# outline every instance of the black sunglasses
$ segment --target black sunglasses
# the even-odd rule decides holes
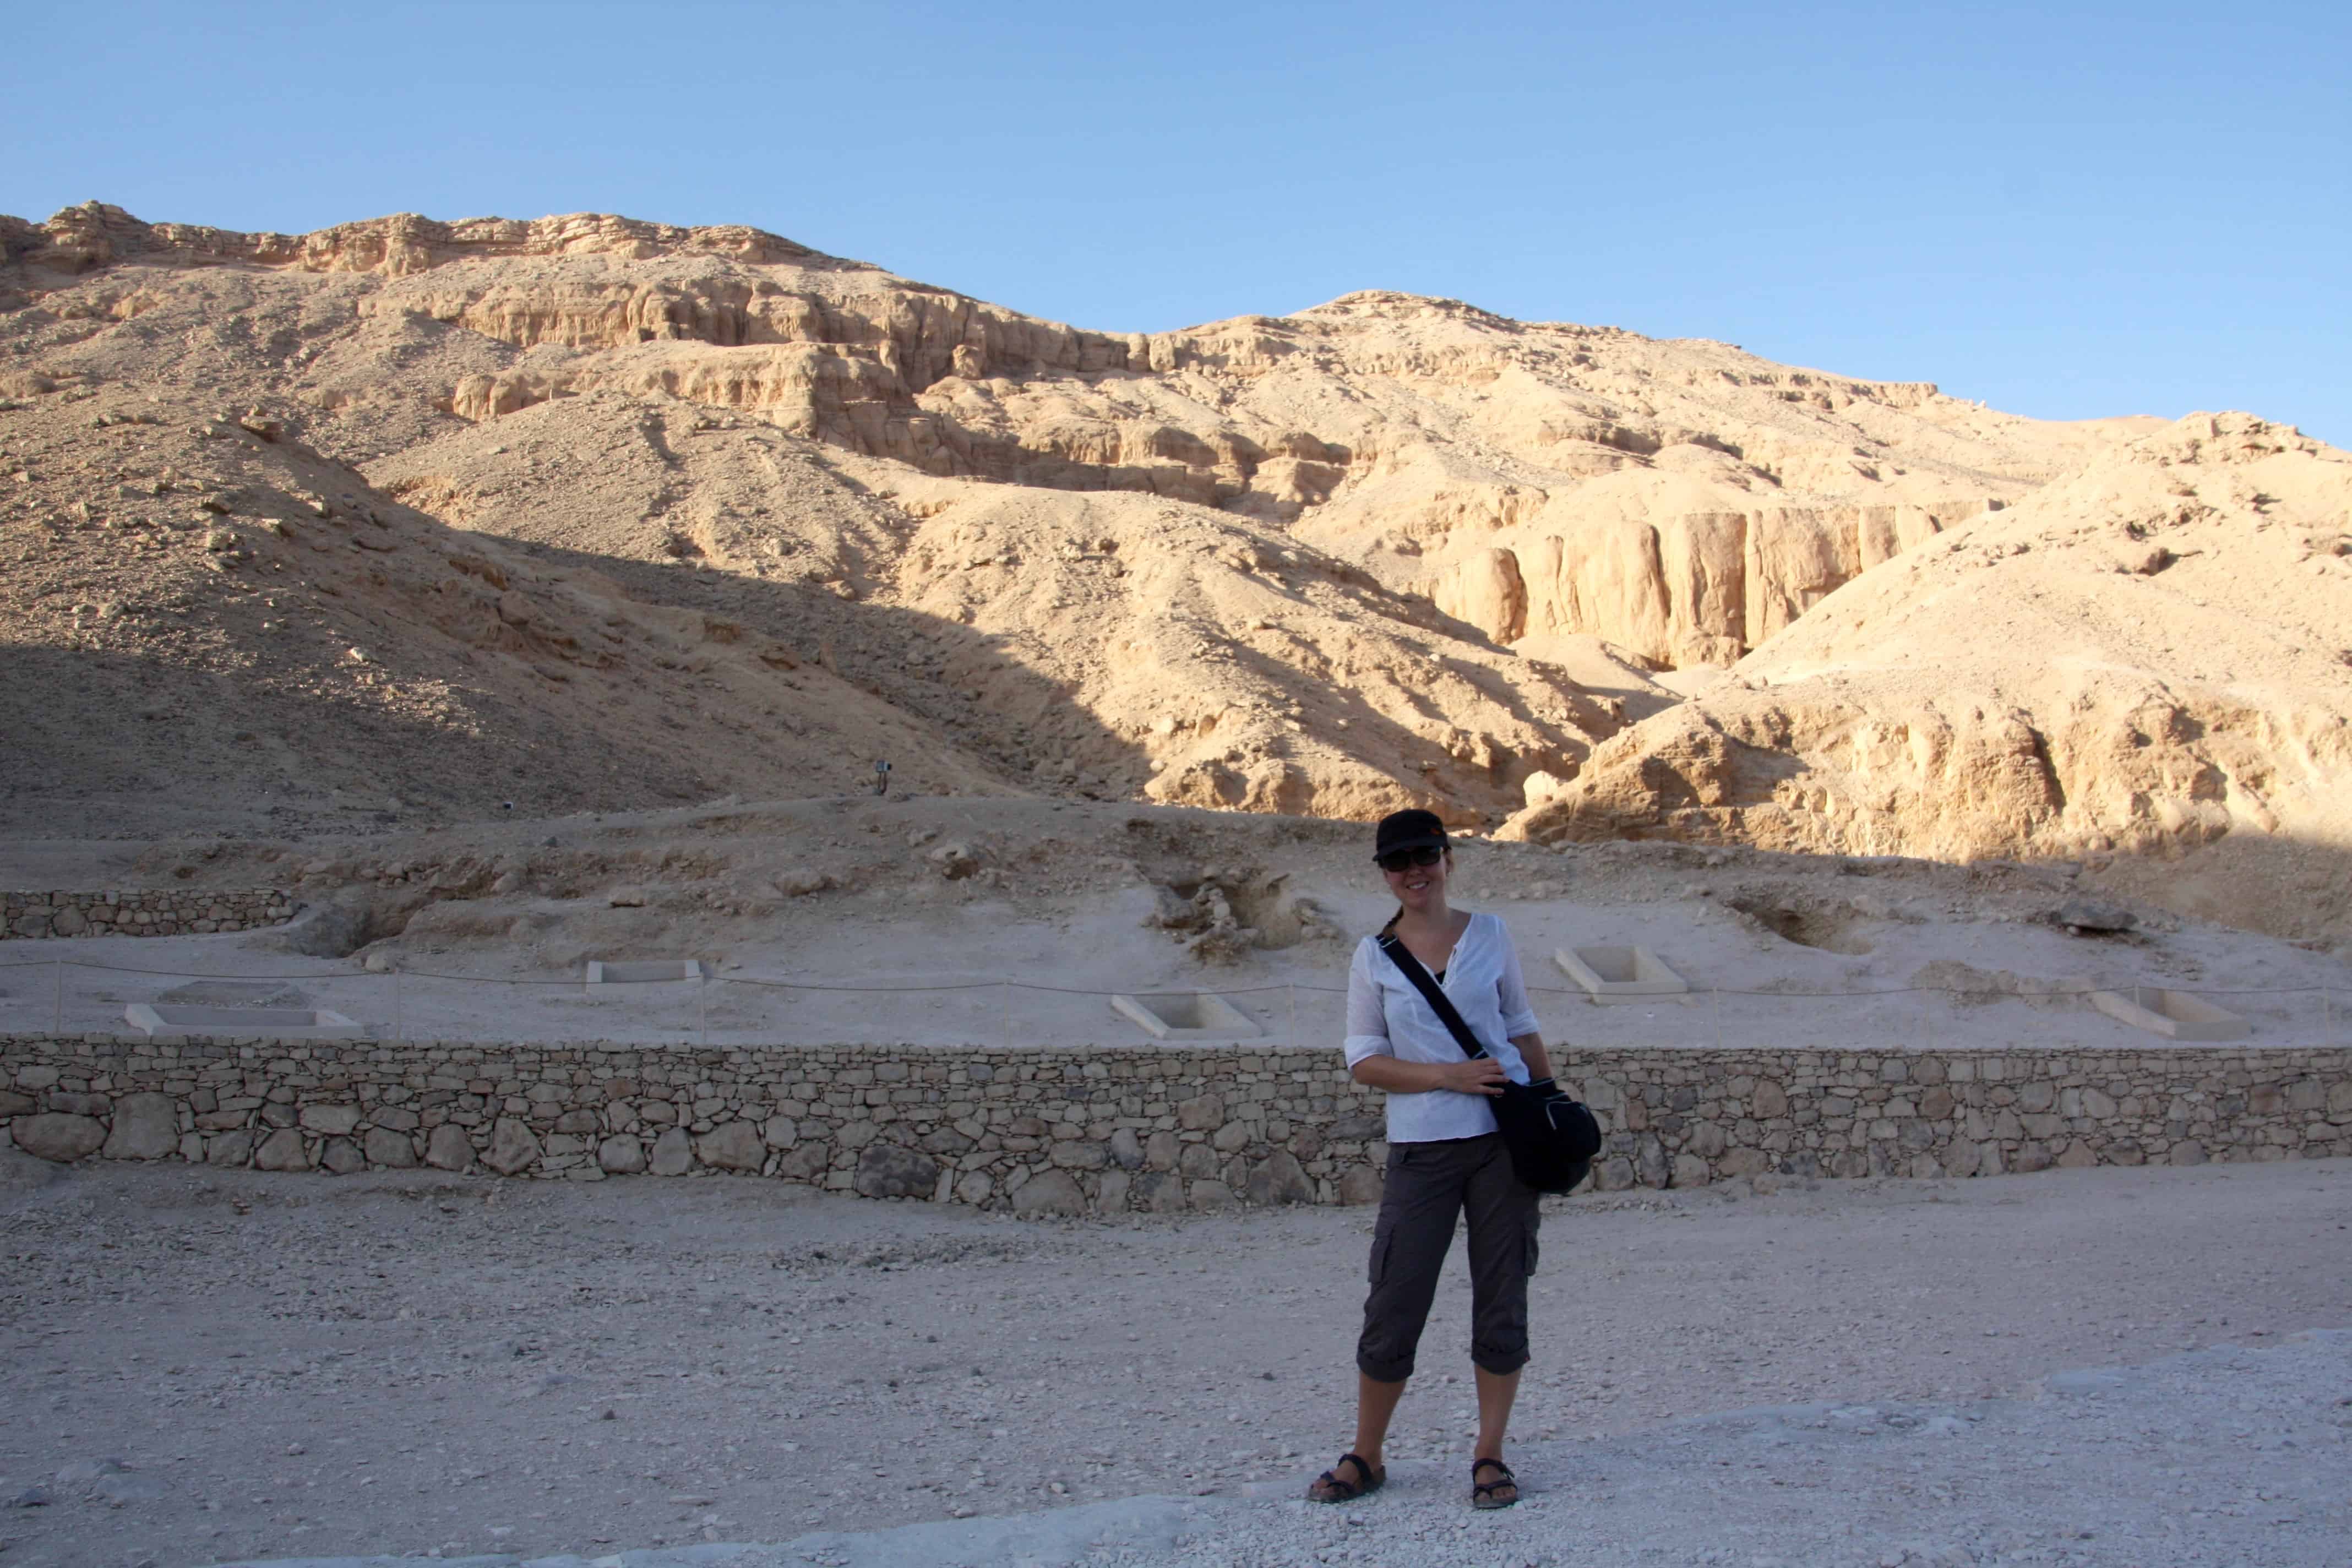
[[[1383,871],[1392,873],[1402,872],[1410,867],[1429,867],[1437,864],[1445,852],[1443,847],[1424,846],[1414,848],[1399,850],[1376,857],[1376,862]]]

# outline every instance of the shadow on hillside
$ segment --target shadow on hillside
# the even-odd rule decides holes
[[[996,772],[1011,790],[1033,787],[1041,762],[1049,769],[1065,758],[1078,759],[1087,773],[1140,780],[1149,776],[1142,748],[1092,719],[1067,686],[1029,668],[1001,636],[918,611],[839,597],[824,589],[689,563],[666,563],[587,552],[509,535],[496,535],[505,546],[559,574],[568,569],[592,572],[611,581],[631,598],[733,622],[751,638],[769,637],[945,736],[958,748]],[[894,783],[919,791],[927,788],[921,757],[892,758]],[[963,696],[958,681],[978,682],[988,693],[983,702]]]
[[[481,691],[481,664],[514,656],[473,649],[415,618],[377,630],[376,663],[394,688],[434,679],[478,691],[462,723],[444,723],[338,692],[305,692],[299,681],[247,686],[227,667],[200,668],[149,654],[56,645],[0,645],[0,829],[37,837],[384,831],[463,819],[666,807],[739,791],[784,796],[828,793],[783,784],[787,773],[817,771],[849,794],[870,785],[872,757],[811,755],[824,743],[707,700],[671,747],[615,740],[574,697],[591,679],[577,672],[563,696],[530,702],[531,682],[505,681]],[[966,759],[958,774],[993,774],[1010,795],[1029,788],[1038,763],[1076,754],[1093,777],[1148,777],[1139,750],[1094,721],[1060,684],[1027,670],[992,637],[934,617],[851,604],[801,587],[507,541],[553,572],[593,571],[646,604],[698,610],[777,642],[902,711],[915,731],[944,734]],[[698,766],[696,748],[768,746],[780,753],[775,768]],[[894,785],[925,792],[938,771],[920,754],[892,756]],[[962,698],[932,674],[984,668],[988,706]],[[674,675],[682,714],[698,682],[682,666]],[[310,647],[321,665],[333,640]]]

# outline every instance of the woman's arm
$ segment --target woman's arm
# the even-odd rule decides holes
[[[1510,1042],[1518,1051],[1528,1068],[1531,1079],[1539,1080],[1551,1078],[1553,1074],[1544,1044],[1539,1035],[1533,1032],[1510,1037]]]
[[[1411,1093],[1447,1090],[1459,1093],[1500,1096],[1505,1074],[1499,1063],[1488,1056],[1442,1064],[1403,1061],[1391,1055],[1374,1055],[1358,1061],[1350,1069],[1350,1077],[1357,1083],[1391,1092]]]

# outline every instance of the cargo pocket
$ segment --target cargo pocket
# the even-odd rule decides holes
[[[1529,1203],[1523,1222],[1523,1252],[1524,1276],[1530,1278],[1537,1272],[1539,1252],[1538,1236],[1541,1215],[1538,1205]]]
[[[1387,1272],[1394,1238],[1394,1225],[1385,1206],[1376,1225],[1371,1245],[1368,1268],[1368,1283],[1375,1287],[1381,1284]]]

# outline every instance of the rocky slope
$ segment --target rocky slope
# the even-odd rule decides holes
[[[1696,699],[1613,737],[1559,793],[1516,817],[1506,831],[1544,841],[1652,835],[1830,852],[2090,859],[2135,889],[2182,909],[2305,939],[2352,932],[2352,456],[2245,416],[2193,416],[1841,590]]]
[[[38,223],[0,218],[0,607],[16,735],[0,768],[12,822],[97,812],[126,831],[271,805],[299,819],[391,798],[434,816],[854,789],[887,757],[902,789],[1062,794],[1360,818],[1412,802],[1547,838],[1626,833],[1932,855],[2117,855],[2124,870],[2197,847],[2218,875],[2149,872],[2150,891],[2255,920],[2345,841],[2328,802],[2342,772],[2344,457],[2259,422],[2031,422],[1937,393],[1771,364],[1729,345],[1499,318],[1456,301],[1368,291],[1306,310],[1155,334],[1079,331],[740,227],[679,228],[593,215],[527,222],[389,217],[291,237],[152,224],[93,205]]]

